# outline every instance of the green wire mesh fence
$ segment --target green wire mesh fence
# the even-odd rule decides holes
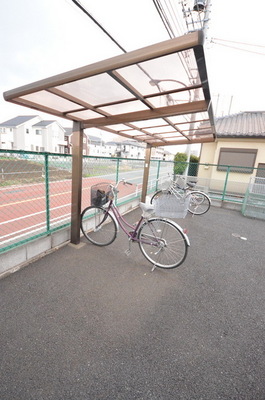
[[[71,174],[72,162],[71,157],[66,155],[58,157],[57,155],[50,155],[43,153],[17,152],[10,152],[6,153],[0,152],[0,196],[1,200],[0,209],[0,223],[1,227],[0,238],[0,251],[7,250],[17,245],[50,233],[69,224],[70,220],[71,198]]]
[[[48,235],[57,230],[70,226],[71,220],[72,161],[72,156],[67,154],[38,153],[22,151],[0,150],[0,253],[42,236]],[[152,160],[150,165],[147,195],[151,195],[160,188],[161,184],[170,177],[176,178],[175,170],[181,170],[184,181],[190,180],[196,182],[196,188],[207,192],[211,198],[221,201],[228,201],[243,204],[246,216],[247,204],[246,195],[250,199],[251,191],[248,186],[259,176],[259,183],[262,187],[258,204],[265,208],[265,195],[264,184],[265,170],[252,168],[223,166],[210,164],[186,163],[176,169],[174,163],[169,161]],[[122,178],[134,184],[119,192],[118,204],[141,198],[143,175],[145,161],[140,159],[130,159],[99,157],[83,156],[82,196],[82,209],[90,204],[91,186],[101,182],[118,182]],[[263,216],[265,211],[260,211]]]
[[[0,151],[0,253],[42,236],[48,235],[55,231],[69,226],[71,222],[72,159],[72,155],[67,155],[18,151]],[[82,193],[82,209],[90,204],[90,194],[91,186],[102,181],[114,183],[123,178],[134,184],[122,190],[122,196],[118,199],[118,203],[126,202],[136,198],[140,198],[142,185],[144,160],[135,160],[92,157],[84,156],[83,160]]]

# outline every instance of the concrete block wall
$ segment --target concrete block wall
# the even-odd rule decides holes
[[[41,257],[42,257],[64,245],[68,244],[70,241],[70,227],[55,232],[50,235],[36,239],[32,241],[13,249],[6,252],[0,255],[0,278],[4,277],[11,273],[13,273]],[[139,198],[132,201],[122,205],[119,208],[121,213],[124,214],[139,206]]]
[[[0,255],[0,278],[1,278],[22,268],[31,262],[39,258],[44,256],[50,252],[55,250],[59,247],[68,243],[70,239],[70,228],[66,228],[61,230],[51,234],[51,235],[39,238],[18,247],[8,251]]]

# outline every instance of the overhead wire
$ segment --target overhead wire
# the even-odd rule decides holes
[[[107,35],[113,43],[114,43],[125,53],[127,53],[126,49],[118,43],[118,42],[100,23],[95,19],[91,13],[89,13],[79,0],[72,0],[73,3],[84,13]],[[170,38],[176,37],[174,31],[160,0],[153,0],[153,2],[161,19],[163,24],[167,31]],[[190,81],[193,79],[190,69],[188,65],[188,61],[180,53],[180,59],[184,69]],[[151,76],[141,65],[137,64],[137,65],[141,71],[147,75],[150,80],[155,81]],[[172,18],[170,11],[168,10],[169,14]],[[173,20],[174,22],[174,17]]]
[[[169,36],[171,39],[175,37],[174,32],[174,31],[172,28],[168,18],[167,17],[166,13],[165,13],[162,5],[161,4],[160,0],[153,0],[153,2],[158,13],[169,35]]]
[[[219,45],[225,47],[233,49],[250,53],[260,55],[265,55],[265,52],[259,52],[250,50],[245,48],[234,46],[228,44],[222,43],[218,43],[215,38],[212,38],[210,42],[211,43]],[[236,43],[246,45],[248,46],[259,47],[265,48],[265,46],[259,45],[250,44],[241,42],[227,41],[229,40],[216,39],[218,40],[226,42]]]
[[[168,3],[167,8],[170,15],[171,13],[171,18],[174,26],[175,26],[176,31],[178,34],[179,37],[185,33],[183,26],[181,26],[180,21],[180,20],[177,15],[177,12],[175,6],[173,6],[176,4],[174,0],[174,5],[172,3],[172,0],[168,0],[169,5]]]
[[[153,2],[158,12],[159,16],[161,19],[168,32],[172,32],[169,35],[171,39],[176,37],[178,35],[176,35],[168,17],[163,17],[167,15],[167,14],[160,0],[153,0]],[[180,53],[180,60],[185,71],[190,81],[192,78],[192,74],[191,74],[187,59],[185,59]],[[172,15],[166,3],[166,0],[163,1],[165,1],[165,5],[167,8],[168,13],[170,16],[172,21],[174,21],[174,17],[172,17]],[[185,32],[177,32],[182,34]]]
[[[114,37],[92,16],[92,14],[87,11],[78,0],[72,0],[73,3],[83,12],[102,30],[124,53],[127,53],[126,49],[120,45]],[[150,75],[141,65],[137,64],[140,69],[147,75],[150,80],[152,80],[152,78]]]
[[[84,13],[107,35],[113,43],[114,43],[125,53],[127,53],[126,49],[118,43],[118,42],[96,19],[91,13],[87,11],[85,7],[83,6],[79,0],[72,0],[73,3]],[[172,38],[176,37],[174,30],[171,25],[166,13],[160,0],[153,0],[153,2],[156,8],[164,26],[166,29],[170,38],[172,39]],[[192,78],[188,65],[184,65],[187,64],[187,60],[181,59],[182,64],[190,80]],[[139,67],[152,79],[150,75],[140,66]],[[171,14],[169,10],[168,9],[170,16]],[[173,19],[171,15],[172,20],[174,21],[174,17]]]
[[[90,13],[84,8],[78,0],[72,0],[73,3],[80,9],[104,32],[124,53],[128,53],[127,52],[114,38]]]
[[[232,43],[245,45],[255,47],[260,47],[265,48],[265,45],[261,45],[253,44],[245,42],[241,42],[224,39],[216,38],[212,38],[210,39],[219,41]]]
[[[89,13],[79,0],[72,0],[73,3],[84,13],[110,38],[124,53],[127,53],[126,49],[118,43],[118,42],[100,23],[95,19],[91,13]],[[154,3],[161,19],[164,25],[168,32],[169,36],[171,39],[175,37],[174,31],[167,17],[160,0],[153,0]],[[188,66],[185,67],[185,61],[181,60],[183,66],[186,71],[186,72],[190,80],[190,72]],[[153,79],[146,70],[145,70],[139,65],[138,65],[141,70],[151,79],[149,80],[153,80]]]

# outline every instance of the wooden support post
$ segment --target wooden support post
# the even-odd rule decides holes
[[[83,129],[80,122],[73,122],[72,148],[72,192],[71,215],[71,244],[80,244],[80,226],[81,218],[80,220],[81,208],[82,184],[82,167],[83,145]]]
[[[151,145],[148,144],[146,148],[145,155],[144,173],[143,176],[142,192],[141,201],[144,202],[145,202],[147,193],[147,189],[149,174],[150,165],[151,153]]]

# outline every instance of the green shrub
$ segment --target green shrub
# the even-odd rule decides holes
[[[187,154],[185,153],[177,153],[174,158],[174,164],[173,171],[174,175],[182,175],[184,172],[187,166]]]
[[[199,157],[198,157],[194,155],[190,155],[190,160],[188,172],[188,176],[197,176],[198,172],[198,167]]]

